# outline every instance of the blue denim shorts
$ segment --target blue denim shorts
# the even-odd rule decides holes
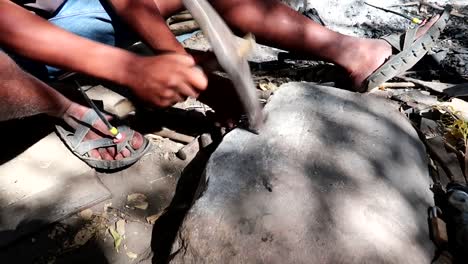
[[[48,19],[48,21],[59,27],[83,37],[109,45],[121,47],[127,47],[138,40],[119,19],[113,12],[111,7],[106,0],[67,0],[63,6],[57,11],[54,16]],[[40,64],[13,54],[7,52],[23,69],[43,80],[51,80],[61,75],[63,71],[57,68]]]

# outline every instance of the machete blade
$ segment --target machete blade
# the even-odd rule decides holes
[[[235,36],[223,20],[210,4],[205,0],[182,0],[185,6],[197,22],[210,43],[219,63],[229,76],[238,94],[247,116],[249,123],[249,129],[257,133],[264,120],[261,108],[254,84],[249,66],[245,57],[240,55]]]

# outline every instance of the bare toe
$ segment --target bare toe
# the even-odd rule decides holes
[[[141,147],[142,147],[144,141],[143,137],[140,133],[136,132],[135,131],[133,138],[131,142],[131,145],[135,150],[140,148]]]
[[[131,156],[131,152],[127,149],[123,149],[120,154],[124,157],[126,158]]]
[[[100,148],[99,151],[100,154],[102,159],[107,160],[113,160],[113,157],[108,153],[106,148]]]

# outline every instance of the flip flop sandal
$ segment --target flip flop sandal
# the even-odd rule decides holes
[[[119,126],[118,128],[119,132],[125,134],[125,140],[119,143],[114,143],[113,139],[106,137],[94,140],[89,140],[83,141],[85,136],[91,129],[92,125],[99,118],[94,110],[89,110],[79,122],[82,123],[75,131],[74,133],[66,130],[62,127],[58,125],[56,127],[58,135],[61,139],[72,152],[76,156],[93,168],[104,170],[115,170],[124,168],[131,165],[137,161],[149,150],[151,145],[147,139],[143,137],[144,143],[139,149],[135,150],[131,145],[131,141],[133,138],[135,132],[126,126]],[[116,147],[116,153],[120,153],[125,148],[129,150],[131,154],[130,156],[121,160],[104,160],[93,158],[89,153],[90,150],[101,148],[106,148],[109,147]]]
[[[433,46],[448,22],[452,6],[447,6],[436,22],[430,27],[426,33],[419,38],[415,40],[415,38],[418,27],[409,30],[403,34],[394,34],[381,38],[388,42],[395,50],[399,51],[399,53],[389,58],[386,62],[367,78],[363,85],[357,90],[360,92],[364,92],[374,88],[408,70],[416,64]]]

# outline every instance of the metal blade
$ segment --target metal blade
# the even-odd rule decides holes
[[[217,58],[220,65],[230,77],[240,98],[249,121],[249,129],[257,133],[264,119],[249,66],[245,57],[240,56],[235,36],[213,7],[205,0],[182,0],[185,6],[197,22],[205,35],[208,39]]]

